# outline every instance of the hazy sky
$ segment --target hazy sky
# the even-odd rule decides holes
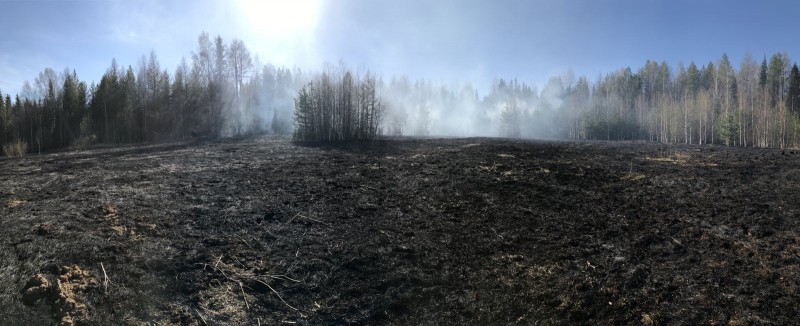
[[[189,61],[201,31],[222,35],[226,42],[239,37],[264,62],[315,69],[325,62],[337,63],[341,60],[356,69],[377,71],[386,77],[397,74],[446,82],[471,80],[485,94],[485,88],[494,77],[515,77],[541,87],[549,76],[562,74],[571,68],[576,75],[586,75],[593,81],[600,75],[627,66],[637,69],[647,60],[704,64],[726,52],[736,66],[747,51],[758,59],[785,50],[793,60],[800,55],[800,1],[738,1],[570,0],[267,0],[120,1],[106,0],[14,1],[0,0],[0,91],[17,93],[25,80],[31,80],[46,67],[75,69],[82,80],[97,82],[114,57],[121,66],[136,65],[138,57],[154,49],[162,66],[172,72],[183,56]]]

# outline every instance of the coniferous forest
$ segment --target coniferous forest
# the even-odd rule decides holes
[[[800,72],[785,52],[757,59],[748,54],[735,66],[724,53],[718,60],[702,64],[673,64],[648,60],[640,68],[622,68],[592,81],[585,76],[575,77],[571,72],[551,79],[540,88],[514,79],[496,79],[484,97],[470,82],[455,85],[397,76],[386,78],[371,73],[359,74],[342,65],[325,67],[320,73],[259,63],[240,39],[228,41],[202,32],[191,55],[172,70],[161,67],[155,50],[132,64],[122,64],[113,59],[105,74],[96,82],[86,83],[75,70],[46,68],[31,82],[26,82],[19,94],[0,93],[0,139],[6,156],[101,144],[109,145],[176,140],[201,137],[225,137],[261,133],[293,134],[297,140],[327,140],[370,139],[379,135],[446,136],[485,136],[611,140],[639,140],[655,142],[760,147],[797,147],[800,142]]]

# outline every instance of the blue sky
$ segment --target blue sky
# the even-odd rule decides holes
[[[139,57],[155,50],[162,67],[172,72],[183,56],[189,61],[201,31],[221,36],[227,41],[239,37],[265,63],[315,69],[325,62],[337,63],[341,60],[355,69],[376,71],[387,77],[397,73],[449,83],[469,81],[478,86],[482,95],[494,77],[512,78],[542,86],[550,76],[564,74],[570,69],[577,75],[585,75],[595,81],[599,75],[624,67],[638,68],[648,59],[669,62],[674,68],[679,62],[704,64],[727,53],[735,67],[747,51],[759,60],[765,55],[786,51],[794,61],[800,54],[800,1],[732,1],[578,0],[572,1],[540,0],[234,0],[159,1],[71,0],[33,1],[0,0],[3,16],[0,20],[0,92],[18,93],[24,80],[32,81],[41,70],[49,66],[56,70],[75,69],[82,80],[97,82],[114,57],[121,66],[135,65]]]

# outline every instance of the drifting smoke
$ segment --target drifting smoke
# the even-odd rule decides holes
[[[222,136],[233,136],[245,134],[264,133],[289,134],[292,130],[292,114],[294,106],[294,98],[305,81],[299,69],[292,70],[268,64],[262,67],[255,67],[253,75],[238,93],[232,91],[225,104],[222,119],[226,122],[222,132]]]
[[[381,93],[382,102],[386,105],[385,134],[393,135],[463,137],[474,136],[540,138],[567,138],[565,119],[567,101],[564,99],[569,95],[570,85],[565,85],[562,77],[552,77],[540,93],[535,87],[513,80],[508,81],[501,79],[494,81],[487,96],[481,97],[478,90],[469,83],[464,83],[459,87],[451,87],[426,81],[411,82],[406,76],[392,78],[388,83],[384,83]]]
[[[426,80],[413,80],[406,76],[395,76],[388,79],[377,77],[378,94],[383,108],[380,130],[381,134],[391,136],[454,137],[486,136],[491,137],[536,138],[564,138],[568,136],[565,115],[569,102],[564,99],[569,96],[573,78],[569,75],[551,78],[539,93],[536,87],[517,80],[495,79],[485,96],[469,81],[451,84],[439,83]],[[269,64],[262,66],[254,65],[251,72],[238,89],[236,80],[229,82],[221,114],[222,125],[220,136],[232,136],[255,133],[268,133],[291,134],[295,125],[293,113],[298,92],[310,82],[315,73],[279,67]],[[323,70],[330,74],[350,71],[341,61],[338,67],[326,63]]]

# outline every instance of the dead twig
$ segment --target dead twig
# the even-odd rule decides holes
[[[495,228],[491,228],[492,232],[493,230],[494,232],[501,240],[505,240],[503,236],[499,234],[497,230]]]
[[[246,265],[243,264],[239,259],[234,256],[230,257],[232,258],[242,266],[242,268],[245,268],[246,270]]]
[[[250,307],[246,297],[246,294],[243,288],[241,280],[240,282],[239,280],[238,284],[242,293],[244,302],[245,302],[246,306],[247,309],[250,310]]]
[[[221,260],[224,255],[220,255],[219,257],[214,257],[218,259],[217,260],[214,265],[214,269],[216,270],[218,266],[221,261]]]
[[[208,325],[207,321],[205,319],[199,312],[197,309],[194,309],[195,313],[199,316],[204,325]]]
[[[253,248],[246,240],[239,236],[236,237],[241,240],[244,244],[250,248]]]
[[[101,268],[103,272],[104,277],[104,281],[103,283],[104,287],[104,291],[107,293],[108,286],[109,280],[106,271],[102,262],[101,263]]]
[[[267,283],[256,278],[258,276],[248,275],[243,275],[233,270],[231,276],[230,276],[221,268],[226,266],[227,264],[221,261],[222,255],[218,258],[212,255],[214,257],[218,259],[214,265],[214,270],[219,272],[228,280],[238,284],[242,293],[245,304],[249,311],[250,307],[246,297],[246,293],[243,288],[243,284],[241,280],[244,279],[252,280],[260,283],[268,287],[286,306],[298,312],[299,310],[286,302],[276,290]],[[300,283],[301,281],[293,279],[285,275],[266,275],[263,277],[269,277],[275,279],[286,280]]]
[[[330,227],[331,225],[327,223],[320,220],[305,216],[304,215],[300,215],[300,217],[308,219],[312,221],[314,221],[324,225]]]
[[[296,311],[298,311],[300,310],[296,308],[287,303],[280,295],[277,291],[268,284],[267,283],[257,279],[254,280],[266,286],[274,293],[275,293],[278,298],[287,306],[292,309]]]
[[[286,280],[298,283],[301,283],[301,281],[289,277],[285,275],[265,275],[268,277],[275,279],[282,280]]]

